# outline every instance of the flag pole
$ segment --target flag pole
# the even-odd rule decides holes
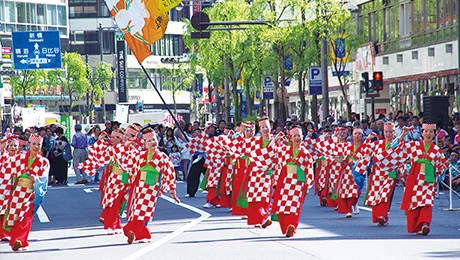
[[[152,85],[156,91],[163,103],[167,109],[174,120],[176,124],[176,125],[183,135],[184,137],[187,141],[188,142],[190,141],[180,125],[174,115],[165,101],[162,96],[158,89],[149,75],[147,71],[141,63],[140,64],[140,65],[143,70],[149,81]]]

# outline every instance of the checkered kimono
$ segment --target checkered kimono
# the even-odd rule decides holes
[[[337,138],[331,138],[331,139],[318,143],[317,146],[318,150],[322,153],[324,157],[328,158],[329,164],[329,173],[326,179],[327,179],[326,185],[328,188],[327,192],[332,193],[334,188],[336,185],[340,174],[340,170],[343,164],[338,161],[341,156],[343,159],[344,149],[344,143],[340,143]]]
[[[7,164],[10,157],[9,153],[5,150],[2,154],[0,158],[0,216],[5,215],[7,207],[11,193],[13,181],[12,178],[12,174],[11,169],[7,168],[6,167]]]
[[[313,175],[312,158],[306,148],[302,146],[297,157],[293,159],[293,146],[275,147],[275,156],[282,165],[282,169],[279,173],[275,173],[276,187],[274,194],[274,198],[272,212],[273,214],[277,214],[281,213],[286,214],[293,214],[300,215],[301,210],[304,199],[313,183]],[[303,182],[298,181],[297,173],[287,173],[287,163],[294,162],[306,175],[305,181]]]
[[[251,172],[249,174],[249,179],[247,187],[247,198],[248,202],[269,202],[271,198],[272,176],[265,173],[270,169],[266,168],[258,167],[256,163],[256,166],[252,168]],[[242,139],[241,148],[247,148],[242,150],[244,154],[248,155],[251,161],[256,162],[261,159],[260,158],[252,156],[251,152],[263,149],[263,136],[253,137],[248,139],[244,139],[240,136],[238,137],[241,141]],[[271,138],[273,142],[273,137],[271,137]]]
[[[355,182],[353,174],[352,168],[344,163],[351,160],[355,161],[355,169],[358,173],[365,174],[365,173],[370,162],[370,158],[366,157],[366,144],[361,144],[354,152],[354,144],[349,142],[341,143],[345,160],[345,161],[341,166],[341,171],[337,190],[340,198],[358,198],[359,192],[358,187]]]
[[[428,159],[433,165],[435,174],[442,173],[446,167],[446,161],[444,155],[439,147],[432,142],[427,152],[425,152],[423,141],[415,141],[413,142],[408,142],[403,144],[403,156],[410,159],[412,163],[412,167],[409,176],[405,173],[401,176],[401,179],[406,180],[406,187],[402,202],[401,209],[407,210],[425,206],[433,205],[433,198],[435,191],[436,183],[427,183],[425,180],[425,173],[421,171],[421,164],[415,162],[422,158]]]
[[[191,154],[193,155],[196,152],[200,152],[205,153],[206,151],[207,140],[209,139],[207,134],[206,131],[202,131],[197,137],[193,138],[187,143],[185,144],[185,148],[187,148],[189,149]]]
[[[10,170],[14,184],[12,189],[7,211],[8,213],[6,224],[8,226],[13,226],[17,221],[19,222],[23,220],[26,212],[34,210],[35,193],[34,188],[27,188],[17,185],[17,180],[20,175],[25,173],[30,176],[30,179],[35,183],[35,178],[48,177],[50,165],[48,159],[38,154],[31,166],[32,167],[28,167],[28,161],[30,154],[29,152],[22,152],[10,158],[2,169],[3,175]]]
[[[308,139],[304,140],[303,144],[307,150],[310,154],[313,162],[318,162],[317,167],[316,174],[315,172],[316,189],[323,190],[327,185],[327,179],[329,171],[328,165],[322,165],[320,159],[325,161],[330,165],[333,161],[327,156],[323,156],[321,149],[325,146],[324,142],[327,142],[324,136],[314,139]]]
[[[159,193],[164,193],[168,190],[175,190],[176,185],[174,167],[171,161],[167,155],[161,151],[157,150],[150,161],[147,161],[148,155],[147,151],[140,151],[136,150],[130,153],[121,160],[120,167],[131,175],[135,176],[134,191],[128,214],[128,221],[151,221],[153,216],[157,200]],[[140,177],[141,168],[147,165],[147,163],[154,167],[161,175],[160,183],[155,183],[155,185],[148,185]],[[118,152],[116,148],[114,152]]]
[[[114,202],[121,194],[122,197],[124,193],[128,188],[128,184],[122,184],[122,175],[117,175],[111,171],[107,172],[106,181],[103,192],[102,204],[103,208],[112,207]],[[130,148],[126,147],[124,143],[120,143],[115,146],[106,146],[100,150],[100,154],[98,162],[99,165],[106,165],[110,164],[115,165],[115,161],[119,165],[123,159],[123,158],[127,157],[129,152],[135,149]]]
[[[225,159],[228,152],[222,147],[218,141],[218,139],[222,139],[222,136],[217,136],[206,140],[206,144],[205,148],[208,154],[204,165],[208,168],[206,183],[206,188],[216,188],[222,171],[225,164]]]
[[[389,177],[390,172],[376,165],[371,176],[366,205],[370,206],[374,206],[379,204],[383,202],[388,202],[390,198],[391,194],[391,188],[394,184],[395,180]],[[367,144],[367,156],[370,157],[384,153],[386,150],[385,144],[385,140],[379,140]]]
[[[87,173],[89,175],[94,175],[98,169],[102,168],[107,165],[110,160],[110,154],[105,151],[108,149],[109,145],[106,140],[98,140],[94,145],[90,147],[89,151],[89,155],[87,159],[83,162],[77,165],[76,167]]]

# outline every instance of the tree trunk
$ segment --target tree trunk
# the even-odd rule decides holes
[[[298,87],[299,95],[301,103],[300,117],[300,121],[305,121],[305,109],[306,105],[305,100],[305,95],[303,81],[303,73],[301,70],[298,74]]]
[[[251,115],[252,117],[252,103],[250,90],[249,83],[249,79],[245,79],[244,84],[245,84],[244,88],[245,86],[246,103],[247,114],[246,117],[250,116]]]

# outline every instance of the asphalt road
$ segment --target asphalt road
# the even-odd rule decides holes
[[[13,252],[6,242],[0,243],[0,260],[9,259],[195,259],[329,259],[460,259],[460,211],[445,211],[449,206],[447,191],[442,191],[435,203],[430,234],[426,237],[406,233],[406,221],[404,212],[399,209],[403,188],[397,187],[390,213],[390,224],[382,228],[371,222],[371,213],[367,207],[361,207],[361,213],[349,219],[327,207],[320,207],[318,198],[310,193],[305,201],[297,234],[292,238],[283,237],[277,222],[265,229],[249,226],[239,217],[233,216],[224,208],[204,210],[202,206],[205,202],[206,193],[200,190],[195,198],[185,198],[186,183],[178,182],[178,194],[183,202],[179,205],[166,195],[159,199],[154,218],[148,225],[153,238],[151,243],[128,245],[123,235],[107,235],[98,219],[101,212],[100,201],[100,193],[95,185],[83,185],[64,187],[50,187],[42,206],[45,213],[35,217],[29,239],[30,247],[26,252]],[[460,208],[460,199],[454,196],[452,208]],[[362,206],[362,198],[358,201]]]

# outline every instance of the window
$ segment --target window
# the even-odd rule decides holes
[[[76,17],[85,17],[89,18],[104,17],[109,17],[110,15],[108,8],[107,8],[104,0],[69,0],[69,17],[73,18]]]
[[[428,56],[430,57],[434,57],[435,55],[435,49],[433,48],[428,48]]]
[[[413,60],[417,60],[418,58],[418,51],[412,51],[412,58]]]
[[[389,57],[385,56],[384,58],[383,56],[383,64],[388,65],[389,63]]]
[[[437,4],[436,0],[426,0],[426,8],[427,30],[432,30],[437,28],[437,23],[436,25],[437,18],[436,20],[437,13],[436,6]]]
[[[67,24],[67,15],[66,6],[57,6],[57,24],[61,26],[66,26]]]
[[[399,9],[400,13],[399,14],[399,25],[400,37],[406,37],[411,35],[412,33],[412,3],[407,3],[399,5]]]
[[[45,5],[41,4],[37,4],[37,20],[38,24],[46,24],[46,20]]]
[[[424,31],[425,30],[424,25],[424,21],[425,17],[424,12],[424,0],[415,0],[413,3],[413,8],[414,14],[413,19],[414,27],[413,25],[414,30],[414,34],[416,34]]]
[[[446,53],[452,53],[452,44],[446,44]]]
[[[50,25],[57,25],[57,17],[56,6],[54,5],[47,5],[47,24]]]
[[[15,23],[16,21],[16,17],[15,2],[5,2],[5,22]]]
[[[17,11],[17,17],[18,23],[25,23],[27,22],[26,11],[26,4],[23,2],[18,2],[16,3]]]
[[[36,24],[37,22],[37,9],[36,4],[32,3],[27,3],[27,10],[28,8],[27,17],[27,23]]]
[[[403,55],[401,54],[397,54],[397,62],[403,62]]]

